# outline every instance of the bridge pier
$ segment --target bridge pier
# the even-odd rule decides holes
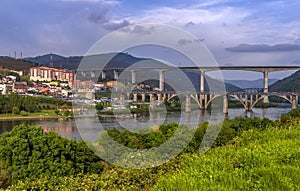
[[[135,84],[136,82],[136,71],[134,70],[131,71],[132,77],[132,84]]]
[[[114,70],[114,79],[117,80],[118,80],[119,77],[118,72],[117,70]]]
[[[106,73],[107,72],[103,71],[101,73],[101,79],[104,80],[106,79]]]
[[[186,95],[186,101],[185,108],[185,112],[191,112],[191,99],[190,95]]]
[[[227,95],[224,95],[223,98],[223,114],[228,114],[228,99]]]
[[[245,101],[244,99],[245,107],[246,111],[250,111],[251,108],[248,106],[248,95],[245,95]]]
[[[154,102],[156,100],[154,98],[156,97],[152,94],[149,94],[150,98],[150,103]]]
[[[162,71],[159,71],[159,89],[160,91],[164,91],[164,71],[160,70]]]
[[[253,104],[253,95],[250,95],[250,106],[254,105]]]
[[[133,101],[136,102],[138,101],[138,94],[133,94]]]
[[[204,87],[205,75],[205,71],[204,70],[200,70],[200,93],[204,93],[205,85]]]
[[[145,93],[143,93],[141,94],[142,98],[142,102],[144,103],[145,101],[145,97],[146,97]]]
[[[157,94],[157,99],[160,103],[162,100],[162,94]]]
[[[204,90],[205,90],[204,82],[205,78],[205,72],[204,70],[200,70],[200,92],[199,96],[200,108],[201,110],[205,110],[206,109],[205,106],[206,105],[205,100]]]
[[[162,98],[164,102],[167,98],[168,100],[167,95],[167,94],[163,94],[163,98]]]
[[[122,105],[125,105],[125,95],[121,94],[120,97],[120,102],[118,102]]]
[[[91,78],[95,78],[96,74],[95,76],[95,72],[91,71]]]
[[[292,95],[292,109],[296,109],[298,104],[298,96],[296,96]]]
[[[268,93],[268,72],[266,69],[263,73],[264,75],[264,93],[268,94],[266,93]],[[269,101],[268,96],[266,95],[263,100],[263,103],[269,103]]]

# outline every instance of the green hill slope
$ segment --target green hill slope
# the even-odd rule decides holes
[[[15,59],[13,58],[0,56],[0,68],[5,68],[11,70],[20,71],[29,70],[30,68],[38,65],[39,64],[34,62],[21,60],[19,59]]]
[[[270,92],[300,92],[300,70],[296,72],[295,73],[288,77],[278,81],[270,86],[269,89]]]
[[[292,129],[280,129],[270,128],[262,131],[256,130],[250,130],[243,132],[240,137],[235,138],[234,144],[210,150],[207,154],[201,155],[195,154],[186,157],[183,163],[183,169],[178,173],[161,177],[155,189],[156,190],[245,190],[300,190],[300,152],[299,148],[300,142],[300,126],[298,122]]]

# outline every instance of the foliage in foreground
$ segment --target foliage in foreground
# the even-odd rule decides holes
[[[288,120],[280,122],[274,122],[266,119],[250,118],[237,118],[230,120],[226,120],[218,137],[211,150],[203,155],[198,155],[200,142],[205,132],[208,127],[206,123],[197,128],[194,136],[191,142],[185,150],[177,157],[161,166],[149,169],[134,170],[121,168],[116,166],[108,165],[104,166],[101,174],[87,170],[92,174],[77,173],[70,176],[58,175],[49,174],[36,180],[31,178],[22,179],[7,189],[12,190],[153,190],[260,190],[296,190],[300,188],[299,170],[300,168],[300,152],[299,148],[300,142],[300,126],[298,116],[299,112],[294,111],[288,115]],[[177,124],[167,124],[160,127],[149,132],[142,134],[126,131],[109,130],[110,135],[121,144],[131,148],[138,148],[142,149],[157,146],[159,142],[168,140],[179,127]],[[5,172],[3,178],[4,182],[9,173]],[[91,169],[95,169],[91,165]]]
[[[234,139],[235,144],[213,149],[208,153],[204,155],[198,155],[194,154],[185,158],[183,164],[183,169],[178,173],[174,175],[162,176],[155,188],[155,190],[245,190],[300,190],[300,152],[299,148],[300,144],[300,126],[299,121],[293,124],[293,129],[281,129],[269,128],[263,131],[253,130],[244,131],[241,136]]]
[[[79,173],[96,172],[101,172],[101,165],[100,160],[86,145],[83,141],[70,140],[66,138],[62,138],[61,136],[54,132],[45,133],[42,128],[29,125],[20,125],[15,127],[14,127],[12,131],[2,135],[0,139],[0,159],[7,166],[7,170],[13,182],[27,178],[35,179],[44,176],[64,176],[75,175]]]

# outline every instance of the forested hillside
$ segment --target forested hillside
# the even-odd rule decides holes
[[[278,81],[273,84],[269,87],[269,91],[272,92],[300,92],[300,70],[296,72],[295,73],[288,77]]]

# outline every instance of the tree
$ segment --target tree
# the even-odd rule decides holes
[[[102,103],[97,103],[95,107],[97,111],[101,111],[104,107]]]
[[[0,161],[4,162],[13,181],[28,178],[34,179],[43,176],[64,176],[75,175],[79,173],[99,173],[102,169],[101,165],[102,165],[101,159],[96,156],[85,144],[83,141],[70,140],[66,138],[62,138],[59,134],[52,132],[45,133],[41,127],[37,127],[30,125],[26,125],[22,124],[14,127],[12,131],[3,134],[0,139]]]
[[[14,114],[19,114],[20,112],[19,108],[15,106],[14,108],[13,106],[12,113],[13,114],[16,115]]]
[[[59,115],[60,111],[57,109],[54,111],[56,115]]]

